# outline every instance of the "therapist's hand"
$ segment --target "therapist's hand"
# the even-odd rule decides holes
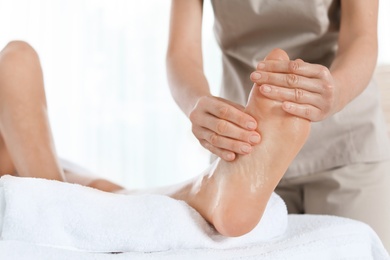
[[[259,62],[255,72],[250,75],[251,80],[255,83],[260,86],[260,90],[263,95],[271,99],[283,102],[282,109],[289,113],[313,121],[321,121],[341,110],[342,106],[340,100],[340,92],[328,68],[321,65],[308,63],[299,59],[292,61],[278,61],[272,60]]]
[[[202,146],[223,159],[227,161],[232,161],[236,158],[236,154],[249,154],[252,150],[252,146],[260,142],[260,137],[259,133],[255,131],[257,124],[256,120],[251,116],[244,112],[244,107],[221,98],[210,96],[202,96],[197,102],[189,116],[192,126],[192,132],[199,141]]]

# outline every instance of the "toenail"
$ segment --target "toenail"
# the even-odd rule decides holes
[[[252,78],[255,80],[257,80],[261,78],[263,76],[259,73],[256,72],[252,73]]]
[[[248,145],[244,145],[241,147],[241,151],[245,153],[249,153],[251,151],[251,147]]]
[[[261,88],[261,89],[263,92],[267,92],[267,93],[271,92],[271,87],[266,85],[263,85]]]
[[[260,137],[257,135],[251,135],[249,139],[250,142],[252,143],[256,143],[260,142]]]

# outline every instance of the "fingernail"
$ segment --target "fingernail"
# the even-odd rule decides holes
[[[226,160],[228,160],[229,161],[234,159],[234,154],[230,153],[229,153],[225,156]]]
[[[247,128],[251,130],[254,130],[256,127],[256,123],[254,122],[250,122],[247,124]]]
[[[257,80],[261,78],[262,77],[260,73],[255,72],[253,73],[252,74],[252,79]]]
[[[289,109],[291,108],[291,104],[289,103],[285,103],[283,104],[284,108]]]
[[[251,135],[249,139],[250,142],[255,144],[259,142],[260,142],[260,136],[258,135]]]
[[[262,91],[267,93],[271,92],[271,87],[270,87],[266,85],[262,85],[261,88]]]
[[[258,62],[257,68],[260,69],[264,69],[265,67],[265,63],[261,62],[259,64]]]
[[[251,146],[247,145],[243,145],[241,148],[241,151],[245,153],[249,153],[251,150]]]

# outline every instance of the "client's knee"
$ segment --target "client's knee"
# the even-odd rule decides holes
[[[22,41],[10,41],[4,48],[1,52],[0,59],[4,62],[14,62],[23,61],[24,64],[33,62],[34,63],[38,60],[38,56],[36,52],[31,45],[26,42]]]

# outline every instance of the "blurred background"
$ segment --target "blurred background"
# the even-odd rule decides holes
[[[166,77],[165,64],[165,54],[167,46],[169,23],[170,0],[151,0],[145,1],[123,0],[0,0],[0,49],[12,40],[23,40],[29,42],[38,52],[43,67],[51,124],[58,153],[61,157],[77,163],[101,176],[131,188],[140,188],[173,183],[187,179],[201,172],[208,164],[208,152],[202,148],[192,134],[190,122],[179,109],[171,97]],[[203,36],[203,45],[205,69],[213,94],[218,95],[221,74],[220,53],[214,38],[212,28],[213,24],[212,9],[209,1],[205,1]],[[379,35],[379,55],[378,64],[390,64],[390,34],[388,29],[390,24],[390,0],[380,0]]]

